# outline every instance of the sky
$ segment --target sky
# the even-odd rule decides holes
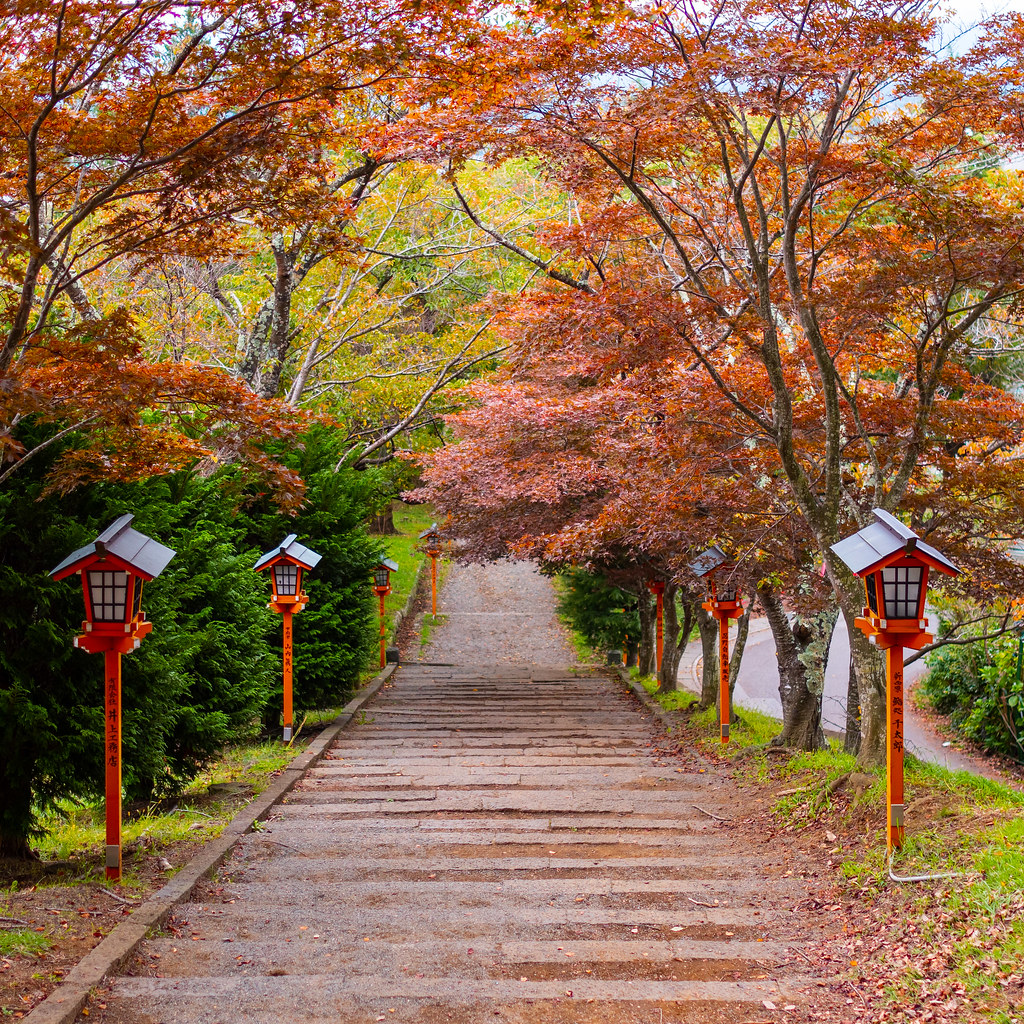
[[[967,24],[975,23],[988,15],[1013,11],[1024,11],[1024,0],[940,0],[941,6],[951,12],[957,20]]]

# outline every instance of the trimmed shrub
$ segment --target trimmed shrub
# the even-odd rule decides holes
[[[1024,703],[1018,661],[1019,639],[1014,634],[991,641],[939,648],[927,656],[929,671],[922,684],[923,692],[936,710],[949,716],[954,727],[966,737],[993,752],[1024,760]]]

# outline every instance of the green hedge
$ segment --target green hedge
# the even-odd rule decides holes
[[[1017,635],[1008,635],[992,641],[942,647],[927,656],[929,671],[922,684],[923,692],[937,711],[950,716],[952,725],[965,736],[993,752],[1024,760],[1024,700],[1019,673]]]
[[[269,585],[252,567],[258,555],[294,532],[325,557],[307,581],[311,602],[295,622],[295,710],[338,705],[348,697],[376,644],[370,573],[381,553],[379,542],[367,536],[363,523],[380,501],[372,474],[333,473],[334,456],[329,433],[312,434],[286,456],[308,483],[307,502],[297,517],[283,516],[267,496],[252,492],[238,468],[222,470],[211,479],[185,473],[130,483],[103,483],[58,497],[44,495],[44,480],[59,445],[21,467],[0,489],[0,843],[0,855],[25,855],[36,815],[60,797],[95,798],[102,790],[103,697],[101,660],[71,646],[84,614],[78,579],[55,582],[47,573],[70,551],[89,542],[120,513],[133,512],[135,527],[175,549],[177,553],[161,576],[145,586],[143,606],[155,629],[123,663],[123,768],[126,797],[144,801],[177,792],[228,743],[277,723],[281,705],[281,622],[267,607]],[[21,426],[31,448],[31,427]]]

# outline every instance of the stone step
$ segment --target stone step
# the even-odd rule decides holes
[[[756,1003],[788,994],[795,986],[783,986],[767,978],[750,981],[699,980],[671,981],[578,978],[573,983],[570,996],[563,981],[541,981],[462,979],[454,986],[448,978],[373,976],[322,976],[298,975],[267,976],[241,973],[230,977],[157,978],[123,977],[114,984],[114,997],[148,1001],[160,1006],[161,1020],[174,1002],[207,1003],[216,1011],[218,998],[229,1000],[235,1014],[250,1021],[255,1011],[277,1011],[279,1019],[302,1019],[341,1012],[353,1002],[379,1006],[382,999],[394,1007],[398,1001],[428,1000],[435,1006],[459,1007],[480,1002],[492,1007],[499,1003],[563,999],[641,1002],[729,1001],[735,1003]]]
[[[490,880],[403,879],[385,880],[310,879],[282,877],[270,882],[249,881],[239,870],[228,874],[233,895],[251,906],[301,905],[314,900],[326,907],[339,907],[363,903],[367,905],[430,904],[448,905],[455,901],[469,901],[462,906],[493,906],[501,902],[536,905],[562,899],[570,901],[603,896],[655,902],[661,908],[668,896],[687,897],[702,904],[759,906],[763,899],[764,883],[755,877],[694,879],[690,878],[619,879],[605,875],[574,878],[522,878],[512,877]],[[268,862],[275,864],[283,859],[274,857]]]
[[[681,897],[660,900],[657,907],[630,908],[614,897],[600,897],[581,904],[567,898],[554,905],[533,906],[501,903],[457,911],[436,899],[413,907],[408,903],[375,901],[354,911],[348,903],[336,907],[317,900],[309,905],[250,905],[244,902],[181,905],[172,923],[175,943],[192,944],[194,936],[212,942],[241,938],[291,942],[300,945],[318,936],[358,943],[386,942],[391,943],[450,940],[475,946],[479,942],[548,941],[573,949],[573,944],[585,941],[663,942],[676,940],[768,942],[787,918],[767,906],[757,909],[747,906],[696,907]]]
[[[337,822],[327,828],[314,824],[304,827],[292,822],[280,834],[296,849],[312,857],[328,851],[331,856],[350,858],[371,855],[375,858],[429,857],[464,858],[485,856],[491,859],[534,857],[540,858],[571,857],[584,861],[655,857],[677,857],[691,850],[707,859],[707,838],[697,832],[668,837],[642,833],[624,834],[620,837],[601,835],[591,837],[583,833],[553,833],[539,837],[525,831],[435,830],[426,834],[422,828],[400,829],[392,821],[378,830],[352,822]],[[274,845],[275,830],[264,827],[250,843]],[[728,844],[723,840],[720,856],[729,856]]]
[[[499,978],[506,976],[572,980],[613,977],[617,974],[643,975],[649,980],[695,980],[705,977],[710,969],[755,979],[786,958],[784,947],[772,943],[728,938],[722,941],[684,939],[676,942],[607,940],[490,941],[455,941],[381,942],[307,929],[293,937],[271,941],[242,936],[208,939],[199,934],[154,940],[147,945],[147,958],[161,961],[152,968],[163,977],[231,975],[241,967],[250,975],[286,973],[309,976],[340,975],[376,975],[385,969],[431,975],[443,973],[455,978]]]
[[[382,876],[407,881],[436,879],[446,881],[511,880],[528,874],[531,880],[594,878],[649,880],[654,878],[704,880],[738,879],[749,875],[752,865],[746,859],[718,857],[711,863],[706,856],[639,859],[629,858],[612,859],[476,857],[472,858],[415,857],[358,858],[339,854],[336,858],[304,854],[272,856],[246,876],[248,881],[301,879],[307,882],[345,880],[339,884],[372,880]]]

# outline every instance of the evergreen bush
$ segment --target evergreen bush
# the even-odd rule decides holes
[[[560,573],[564,582],[558,598],[558,610],[568,618],[574,628],[595,649],[615,649],[626,650],[628,646],[637,644],[640,636],[640,624],[635,597],[608,583],[603,576],[580,569],[569,569]]]
[[[993,752],[1024,760],[1024,704],[1018,660],[1018,636],[1008,635],[992,641],[942,647],[927,656],[929,671],[922,684],[923,692],[937,711],[949,716],[954,727],[966,737]]]
[[[84,614],[78,578],[56,582],[47,573],[69,552],[89,542],[119,514],[132,512],[135,527],[177,551],[159,578],[145,585],[142,606],[155,627],[138,650],[123,659],[123,779],[128,799],[149,800],[179,791],[224,745],[275,723],[281,707],[281,620],[267,609],[268,582],[252,569],[258,555],[294,532],[325,557],[306,583],[311,603],[295,621],[296,709],[337,705],[346,700],[375,646],[375,619],[369,576],[381,553],[362,525],[381,501],[372,474],[334,473],[329,434],[322,432],[294,450],[289,459],[309,483],[305,506],[295,518],[280,514],[266,495],[253,495],[237,469],[222,470],[209,480],[185,473],[130,483],[102,483],[58,497],[44,494],[43,479],[62,448],[59,443],[18,469],[0,491],[0,845],[0,856],[26,856],[35,815],[61,798],[94,798],[103,792],[103,700],[101,659],[72,648]],[[29,447],[47,435],[33,438],[31,423],[19,426]]]

